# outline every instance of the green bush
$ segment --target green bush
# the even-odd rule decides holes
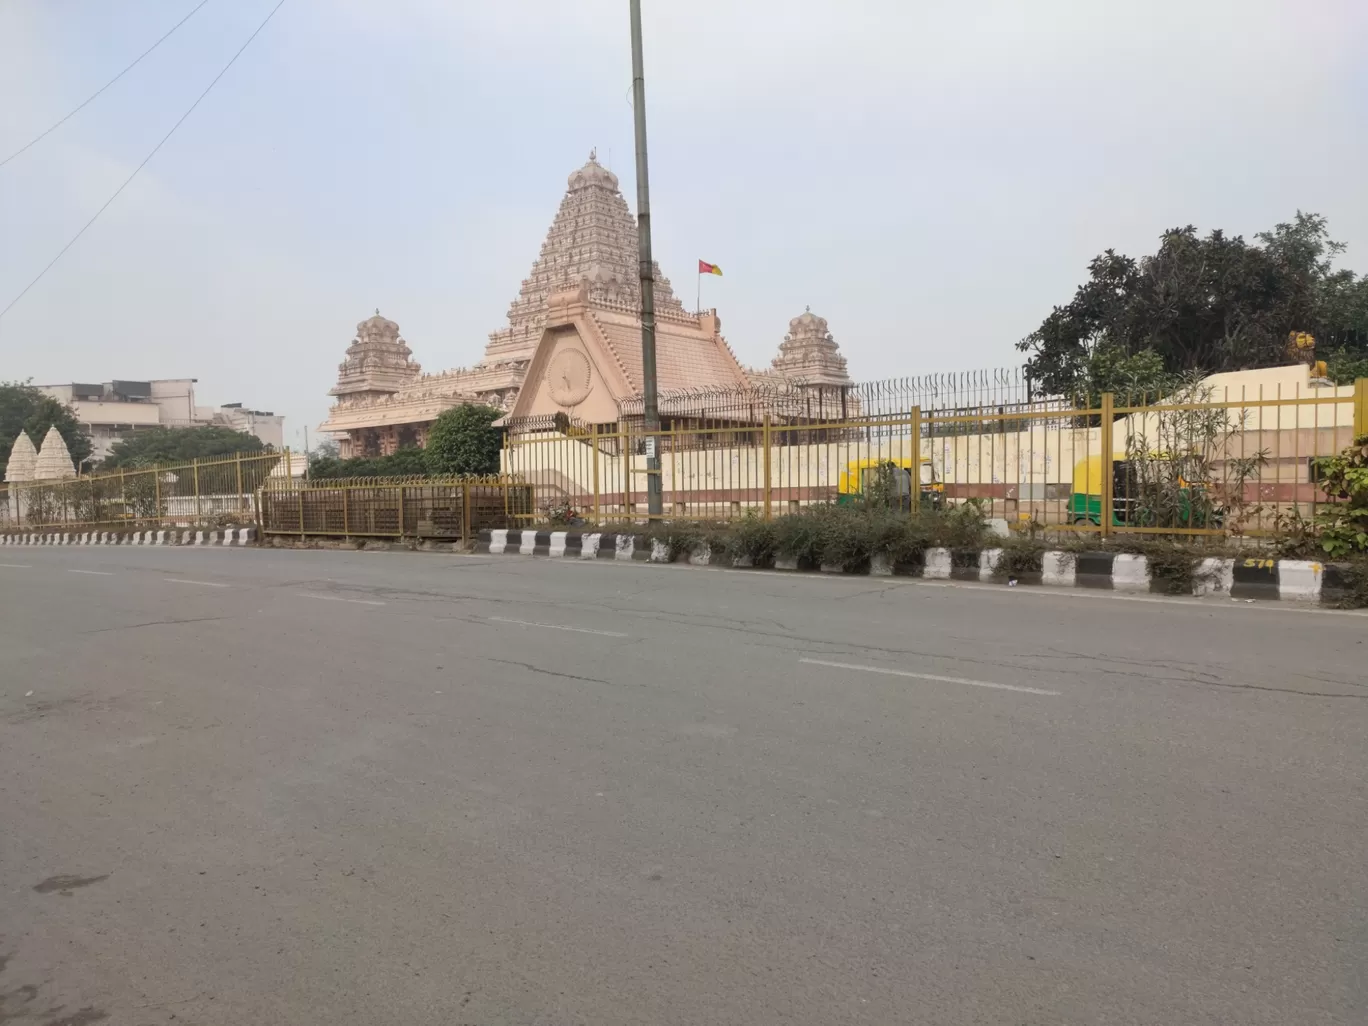
[[[455,475],[485,475],[499,473],[503,432],[491,425],[502,415],[499,410],[481,405],[468,404],[455,407],[442,413],[429,429],[426,447],[422,452],[427,471],[434,476]]]
[[[773,565],[778,539],[775,522],[763,520],[755,511],[751,511],[741,520],[735,523],[727,533],[730,537],[725,547],[733,557],[748,557],[754,566],[761,567]]]
[[[775,556],[795,560],[800,568],[815,569],[821,564],[828,540],[828,520],[835,515],[832,511],[851,508],[822,505],[814,505],[800,512],[781,517],[773,521],[775,534]]]
[[[925,549],[935,544],[934,537],[943,514],[929,512],[920,516],[912,517],[902,513],[871,511],[869,516],[868,541],[870,557],[879,556],[886,558],[893,566],[919,564],[924,560]]]
[[[1010,580],[1019,579],[1030,574],[1040,574],[1043,570],[1043,556],[1047,547],[1044,543],[1028,538],[1010,538],[1004,540],[1000,547],[1001,551],[993,570],[994,579]]]
[[[1359,557],[1347,562],[1337,564],[1337,570],[1345,580],[1346,588],[1343,594],[1335,598],[1332,604],[1337,608],[1348,609],[1368,608],[1368,558]]]
[[[428,475],[428,469],[422,449],[402,449],[390,455],[375,457],[358,457],[343,459],[324,454],[314,454],[309,461],[309,477],[316,480],[379,477],[419,477]]]
[[[867,571],[878,538],[889,529],[885,524],[891,519],[886,509],[875,506],[864,509],[852,509],[848,507],[835,507],[819,516],[822,541],[819,564],[839,566],[844,572],[854,573]]]
[[[1153,590],[1166,594],[1193,594],[1202,557],[1201,553],[1190,548],[1164,542],[1154,542],[1137,547],[1147,560],[1148,572]]]
[[[927,547],[946,547],[977,564],[977,553],[990,543],[985,517],[979,505],[968,503],[943,511],[928,511],[915,515],[887,508],[863,506],[815,505],[773,521],[776,555],[795,560],[801,568],[814,568],[821,565],[837,565],[849,573],[865,570],[874,556],[884,557],[896,565],[921,562]]]
[[[973,499],[952,506],[941,512],[933,515],[939,524],[935,545],[953,550],[977,550],[984,547],[988,535],[986,515],[981,504]]]
[[[667,560],[672,563],[690,556],[703,539],[703,532],[700,525],[688,522],[667,522],[654,526],[651,535],[651,541],[661,543],[667,550]]]
[[[1316,460],[1322,488],[1330,499],[1342,500],[1319,512],[1316,521],[1321,548],[1328,559],[1340,559],[1368,552],[1368,435],[1355,437],[1352,443],[1334,457]]]

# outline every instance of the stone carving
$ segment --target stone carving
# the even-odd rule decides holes
[[[547,386],[554,401],[562,407],[570,408],[582,403],[592,389],[591,366],[586,354],[576,349],[564,349],[552,359],[546,373]]]
[[[798,381],[810,385],[847,385],[851,383],[845,358],[839,354],[839,349],[829,329],[827,320],[812,313],[809,306],[805,312],[790,321],[789,330],[779,348],[779,355],[771,362],[773,370],[789,381]]]

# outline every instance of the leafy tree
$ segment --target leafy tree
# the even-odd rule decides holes
[[[452,408],[440,415],[429,430],[426,448],[423,453],[428,472],[434,475],[470,474],[475,475],[491,474],[499,472],[502,431],[492,426],[494,421],[503,415],[500,410],[480,405],[463,405]]]
[[[1153,391],[1173,387],[1174,376],[1286,364],[1288,335],[1297,330],[1315,335],[1321,355],[1368,356],[1368,278],[1332,266],[1345,247],[1329,238],[1324,217],[1298,212],[1295,220],[1257,235],[1253,243],[1217,230],[1202,238],[1193,225],[1164,232],[1157,252],[1138,261],[1110,249],[1089,263],[1089,277],[1067,305],[1057,307],[1017,348],[1030,354],[1027,364],[1030,375],[1045,393],[1092,400],[1103,391]]]
[[[250,452],[259,452],[265,449],[264,443],[256,436],[221,426],[206,425],[187,428],[158,427],[140,430],[114,444],[109,455],[101,464],[102,470],[133,466],[146,466],[162,463],[187,462],[192,460]]]
[[[27,431],[36,446],[40,446],[49,428],[55,424],[66,444],[76,466],[88,459],[92,449],[90,437],[70,407],[45,394],[30,383],[0,382],[0,476],[2,476],[14,442],[21,429]]]

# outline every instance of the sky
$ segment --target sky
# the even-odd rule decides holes
[[[699,258],[722,266],[725,276],[702,283],[741,362],[764,366],[805,306],[826,317],[856,380],[1003,366],[1021,361],[1014,345],[1085,279],[1088,260],[1108,247],[1141,256],[1166,228],[1188,224],[1249,236],[1306,209],[1328,216],[1333,236],[1350,244],[1342,264],[1368,273],[1368,2],[1349,0],[644,0],[645,50],[655,257],[690,307]],[[200,404],[236,402],[285,414],[287,443],[324,420],[337,369],[358,323],[377,308],[396,322],[426,371],[475,364],[530,269],[572,172],[595,146],[635,210],[628,5],[626,0],[290,0],[158,154],[70,251],[0,321],[0,379],[46,383],[195,376]],[[0,170],[0,310],[13,299],[115,191],[242,44],[277,0],[212,0],[148,58],[57,131]],[[79,104],[187,13],[199,0],[0,0],[0,161]]]

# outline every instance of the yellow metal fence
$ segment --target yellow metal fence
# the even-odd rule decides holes
[[[1158,402],[1107,393],[1088,408],[1046,402],[1009,411],[908,409],[907,414],[827,421],[759,415],[752,421],[674,424],[649,435],[637,423],[597,426],[515,424],[504,452],[504,470],[526,480],[535,493],[530,511],[514,516],[526,524],[582,520],[593,524],[647,520],[647,450],[653,439],[660,455],[664,518],[719,521],[750,515],[773,517],[816,502],[867,502],[872,491],[908,510],[976,501],[990,517],[1059,530],[1213,535],[1270,533],[1332,501],[1319,486],[1315,460],[1335,454],[1368,430],[1368,380],[1354,386],[1249,390],[1192,388]]]
[[[129,468],[65,480],[0,484],[0,529],[18,530],[227,526],[255,521],[254,493],[274,474],[286,469],[291,455],[287,452],[247,453],[138,468]]]
[[[469,541],[479,529],[512,526],[529,518],[533,511],[533,489],[512,476],[497,475],[485,477],[417,478],[407,479],[383,478],[306,481],[272,481],[260,494],[262,533],[283,536]]]

